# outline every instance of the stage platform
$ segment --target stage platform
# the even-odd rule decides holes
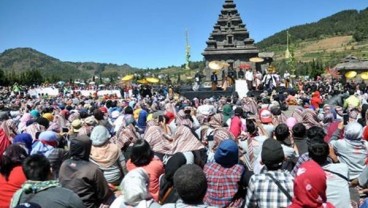
[[[179,94],[187,98],[188,99],[192,100],[193,98],[204,99],[213,97],[218,98],[224,96],[231,96],[235,91],[234,87],[229,87],[225,92],[222,88],[218,88],[216,91],[212,91],[211,88],[201,88],[197,91],[194,91],[190,88],[192,87],[185,87],[185,86],[181,88],[180,87]]]

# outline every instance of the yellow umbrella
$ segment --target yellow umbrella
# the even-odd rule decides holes
[[[160,80],[158,78],[152,77],[148,77],[147,79],[146,77],[146,81],[148,81],[150,83],[158,83]]]
[[[141,84],[147,84],[149,82],[145,79],[141,79],[141,80],[136,81]]]
[[[134,75],[127,75],[123,77],[122,80],[123,81],[129,81],[133,79],[134,77]]]
[[[368,72],[364,72],[360,74],[360,75],[363,80],[368,80]]]
[[[345,76],[347,79],[351,79],[355,77],[357,74],[357,72],[355,71],[350,71],[346,73]]]
[[[211,61],[208,65],[209,68],[215,71],[220,70],[224,68],[224,66],[223,62],[217,61]]]
[[[254,58],[250,58],[249,61],[255,63],[259,63],[264,61],[264,59],[259,57],[252,57]]]

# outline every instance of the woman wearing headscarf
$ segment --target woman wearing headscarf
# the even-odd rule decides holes
[[[233,109],[232,108],[232,104],[231,106],[228,102],[228,104],[225,104],[223,108],[223,111],[222,111],[224,119],[224,123],[225,123],[231,118]]]
[[[304,162],[299,169],[294,181],[294,196],[291,204],[288,208],[335,208],[331,203],[327,202],[326,189],[327,188],[326,181],[326,175],[322,168],[318,164],[312,160]]]
[[[222,114],[215,114],[215,115],[211,117],[209,122],[207,126],[202,126],[200,133],[201,134],[200,136],[202,143],[208,145],[207,156],[208,154],[208,162],[210,162],[214,161],[214,155],[220,143],[224,140],[229,139],[233,139],[234,137],[227,128],[223,127],[224,122],[224,118]]]
[[[18,125],[18,130],[19,132],[23,132],[26,128],[27,121],[31,120],[32,118],[32,117],[29,113],[25,113],[20,119],[20,123]]]
[[[59,143],[58,137],[56,133],[52,131],[45,131],[41,133],[40,134],[38,138],[33,145],[30,155],[38,154],[42,154],[43,155],[50,161],[51,167],[53,169],[52,173],[53,172],[55,179],[58,178],[59,169],[62,163],[68,156],[68,152],[63,149],[59,148],[58,147],[58,141]]]
[[[322,127],[322,126],[318,121],[317,115],[316,114],[313,110],[309,109],[308,109],[304,110],[304,111],[302,115],[302,122],[305,126],[307,130],[308,129],[311,127],[314,126]]]
[[[159,178],[164,172],[164,167],[162,162],[159,158],[155,156],[150,146],[146,140],[139,140],[133,145],[132,152],[130,158],[127,162],[127,170],[130,171],[140,167],[146,171],[149,176],[149,192],[155,201],[158,201],[159,195]]]
[[[99,125],[94,128],[91,133],[92,147],[90,156],[90,160],[99,166],[99,167],[104,173],[105,179],[106,177],[107,182],[113,185],[119,185],[123,177],[126,172],[126,167],[125,160],[124,156],[117,145],[110,142],[109,140],[111,136],[106,127]]]
[[[178,152],[173,155],[167,162],[166,166],[165,167],[165,173],[160,178],[160,183],[159,200],[160,204],[173,203],[175,203],[179,198],[179,197],[178,193],[177,193],[173,183],[173,178],[176,171],[177,170],[182,166],[186,164],[187,164],[187,159],[186,159],[184,154],[180,152]]]
[[[156,208],[161,206],[153,200],[148,191],[149,177],[145,170],[142,168],[136,168],[128,173],[124,178],[120,186],[121,189],[124,194],[120,196],[112,203],[111,208],[126,208],[130,207],[145,208]]]
[[[26,181],[26,177],[23,171],[22,167],[22,163],[28,155],[24,149],[18,145],[14,144],[9,146],[3,154],[0,160],[0,207],[9,207],[12,197],[15,192],[22,187],[22,184]]]
[[[35,141],[37,140],[36,134],[37,136],[37,133],[42,132],[46,130],[46,127],[36,122],[34,122],[30,124],[29,123],[23,133],[27,133],[31,135],[34,142]],[[28,122],[26,123],[28,124]]]
[[[364,168],[366,164],[366,157],[368,153],[367,149],[362,138],[363,127],[359,123],[355,122],[350,122],[347,126],[343,127],[343,122],[341,122],[338,127],[331,139],[330,143],[337,157],[332,157],[333,162],[339,162],[347,164],[349,169],[349,179],[351,180],[357,178]],[[339,140],[339,137],[344,127],[344,138]]]
[[[16,135],[17,135],[18,131],[17,126],[13,120],[12,119],[8,119],[8,120],[1,122],[0,127],[5,133],[8,137],[8,138],[11,142]]]
[[[90,154],[91,150],[92,142],[88,136],[79,136],[70,141],[70,159],[64,161],[60,169],[59,181],[62,187],[69,189],[75,192],[82,200],[86,208],[91,208],[100,207],[100,205],[106,205],[111,204],[114,194],[110,189],[106,180],[102,172],[97,165],[90,161]]]
[[[27,152],[27,154],[30,154],[32,149],[32,136],[30,134],[26,133],[20,133],[22,134],[18,134],[13,140],[13,144],[18,144],[24,148]]]
[[[291,116],[292,117],[296,118],[296,119],[298,123],[303,121],[303,115],[304,109],[302,107],[298,106],[298,108],[297,106]]]
[[[172,136],[164,116],[156,114],[153,115],[153,120],[149,121],[147,127],[147,129],[144,135],[143,139],[147,141],[155,154],[156,155],[161,158],[165,155],[171,155],[172,153]]]

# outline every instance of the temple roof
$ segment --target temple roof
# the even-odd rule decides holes
[[[254,44],[254,40],[250,36],[245,24],[243,23],[240,15],[233,0],[225,0],[223,7],[217,21],[214,26],[209,38],[207,42],[207,46],[202,54],[205,56],[223,54],[249,54],[247,53],[253,54],[259,52],[257,48]]]
[[[351,55],[348,56],[341,60],[341,63],[337,64],[335,67],[335,69],[340,70],[349,70],[364,71],[368,71],[368,61],[363,59],[363,60]]]

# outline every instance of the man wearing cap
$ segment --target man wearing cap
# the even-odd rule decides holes
[[[262,109],[260,112],[260,120],[264,129],[267,133],[269,137],[271,137],[275,128],[273,124],[272,123],[272,113],[267,109]]]
[[[260,174],[256,174],[251,177],[248,185],[248,189],[246,197],[245,207],[249,208],[256,207],[287,207],[291,203],[291,199],[293,195],[293,178],[289,172],[281,170],[282,164],[285,158],[283,150],[280,143],[274,139],[270,138],[263,143],[261,155],[262,162],[266,167],[266,169],[263,169]]]

